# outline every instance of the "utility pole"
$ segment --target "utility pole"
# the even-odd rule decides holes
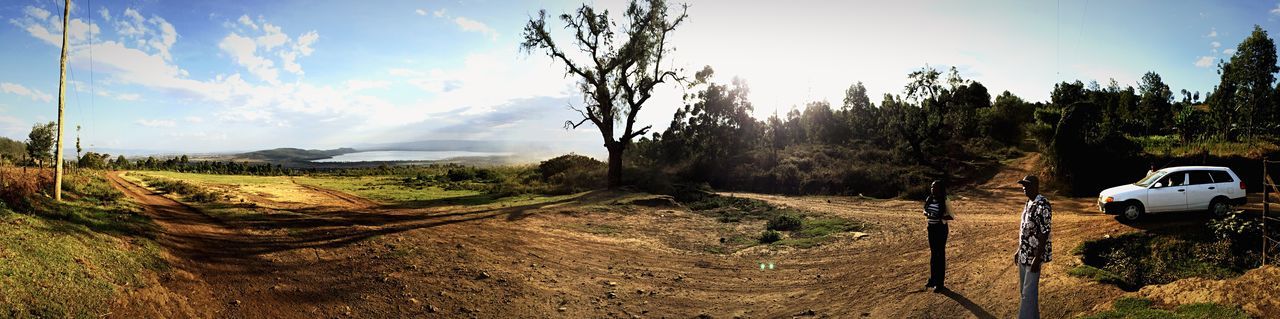
[[[60,63],[59,95],[58,104],[58,117],[55,156],[56,165],[54,190],[55,200],[61,202],[61,190],[63,170],[63,124],[65,100],[65,88],[66,70],[67,52],[69,28],[68,24],[69,18],[70,0],[65,0],[64,9],[62,35],[62,47]]]

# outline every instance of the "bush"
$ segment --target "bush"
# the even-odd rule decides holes
[[[0,169],[0,200],[7,204],[8,207],[14,210],[22,212],[29,212],[33,209],[38,196],[53,183],[51,174],[44,174],[39,171],[27,172],[15,169]]]
[[[768,230],[763,232],[759,238],[760,243],[773,243],[782,240],[782,233],[774,230]]]
[[[801,226],[804,218],[794,213],[784,213],[775,216],[768,221],[766,227],[767,230],[787,231],[799,229]]]
[[[544,180],[549,181],[555,176],[566,172],[575,171],[589,171],[604,168],[605,164],[602,162],[589,157],[575,154],[567,154],[541,162],[538,167],[538,171],[542,176]]]
[[[72,174],[65,175],[62,186],[62,190],[85,198],[89,198],[101,202],[108,202],[117,200],[125,196],[120,191],[111,186],[107,180],[102,176],[100,171],[77,170]]]
[[[1182,278],[1195,277],[1221,279],[1237,276],[1247,269],[1258,266],[1257,244],[1242,246],[1229,240],[1216,239],[1207,231],[1182,230],[1169,235],[1132,233],[1110,238],[1086,241],[1077,246],[1073,253],[1081,255],[1084,265],[1071,270],[1070,274],[1093,279],[1101,282],[1114,284],[1125,290],[1132,291],[1146,285],[1168,283]]]

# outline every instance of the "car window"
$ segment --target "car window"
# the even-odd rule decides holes
[[[1193,171],[1188,173],[1190,178],[1190,185],[1212,184],[1214,180],[1210,177],[1210,173],[1207,171]]]
[[[1168,173],[1164,171],[1157,171],[1148,175],[1136,183],[1134,184],[1143,187],[1147,187],[1156,182],[1165,176]]]
[[[1211,171],[1210,173],[1215,183],[1227,183],[1234,182],[1234,180],[1228,172],[1224,171]]]
[[[1164,187],[1177,186],[1183,186],[1185,183],[1185,178],[1186,174],[1183,172],[1178,172],[1176,173],[1172,173],[1161,179],[1160,182]]]

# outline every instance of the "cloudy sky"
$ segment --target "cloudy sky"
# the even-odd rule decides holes
[[[563,122],[574,117],[566,106],[582,100],[560,66],[542,54],[523,54],[518,47],[523,24],[541,8],[555,14],[571,10],[582,1],[314,1],[266,1],[78,0],[72,5],[67,100],[69,135],[79,124],[84,145],[98,148],[198,152],[239,151],[278,147],[329,148],[378,143],[438,139],[499,140],[559,145],[593,154],[602,152],[595,128],[562,129]],[[901,93],[908,72],[923,66],[957,67],[965,77],[982,82],[996,95],[1005,89],[1030,100],[1046,100],[1054,82],[1077,80],[1134,85],[1145,71],[1158,71],[1174,90],[1209,91],[1217,83],[1216,62],[1229,56],[1255,23],[1272,32],[1280,25],[1280,5],[1275,1],[980,1],[796,1],[690,1],[688,24],[675,31],[673,62],[691,72],[710,64],[722,82],[736,75],[748,82],[758,118],[813,101],[841,102],[844,89],[858,80],[865,83],[877,103],[882,93]],[[0,4],[0,131],[0,136],[23,140],[33,123],[56,119],[62,2],[49,0],[7,0]],[[680,102],[680,88],[666,86],[641,114],[640,123],[664,129]],[[600,1],[593,4],[621,13],[621,1]]]

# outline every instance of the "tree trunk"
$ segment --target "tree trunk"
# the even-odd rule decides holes
[[[624,147],[622,143],[616,142],[606,145],[609,153],[608,163],[607,184],[608,189],[618,189],[622,184],[622,158]]]

